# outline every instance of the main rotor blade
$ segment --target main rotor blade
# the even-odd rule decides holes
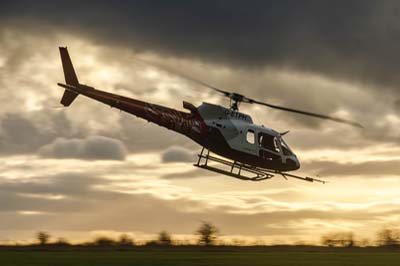
[[[248,103],[254,103],[266,106],[272,108],[281,110],[295,113],[309,116],[318,118],[323,119],[331,120],[336,122],[348,124],[356,127],[363,128],[363,127],[360,123],[353,121],[336,117],[315,113],[299,110],[280,106],[274,105],[268,103],[262,102],[248,98],[246,99]]]
[[[336,122],[348,124],[356,127],[363,128],[363,126],[357,122],[336,117],[329,116],[295,109],[274,105],[259,101],[248,98],[240,94],[225,91],[209,84],[186,75],[168,67],[167,66],[158,64],[153,62],[149,62],[140,58],[134,57],[134,60],[145,65],[151,66],[164,71],[172,74],[176,76],[197,84],[211,89],[216,91],[238,102],[254,103],[266,106],[272,108],[276,109],[295,113],[323,119],[331,120]]]
[[[151,66],[164,71],[172,74],[176,76],[184,79],[202,86],[209,88],[225,95],[226,96],[230,96],[231,94],[230,92],[222,90],[216,87],[199,80],[195,79],[177,71],[166,66],[158,64],[153,62],[149,62],[142,59],[136,58],[134,58],[134,60],[146,65]]]

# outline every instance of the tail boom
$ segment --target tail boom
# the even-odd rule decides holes
[[[195,110],[191,110],[191,113],[182,112],[166,107],[141,101],[96,89],[86,85],[80,84],[76,75],[70,58],[67,49],[64,47],[60,47],[60,51],[66,84],[58,83],[59,86],[65,89],[61,102],[65,106],[69,106],[75,99],[78,95],[83,94],[82,95],[139,117],[148,121],[175,131],[188,136],[194,139],[197,139],[199,134],[205,133],[205,125],[201,118],[196,114]],[[192,109],[196,109],[193,105]]]

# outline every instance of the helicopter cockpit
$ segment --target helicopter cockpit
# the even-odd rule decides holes
[[[294,155],[287,144],[286,143],[281,136],[274,136],[260,132],[258,135],[258,140],[259,146],[263,149],[265,149],[279,153],[282,151],[283,155]]]
[[[257,136],[258,137],[259,153],[260,157],[266,160],[273,160],[282,159],[282,163],[286,164],[290,164],[297,168],[300,166],[296,156],[291,150],[288,145],[280,134],[273,135],[267,132],[260,131]]]

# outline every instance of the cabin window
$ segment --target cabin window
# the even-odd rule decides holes
[[[258,142],[261,148],[280,153],[281,146],[280,143],[280,139],[275,136],[264,133],[259,133],[258,136]]]
[[[255,134],[253,130],[248,130],[246,135],[246,139],[248,143],[253,144],[255,143]]]

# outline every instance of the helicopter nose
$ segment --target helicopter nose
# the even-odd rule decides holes
[[[288,170],[296,170],[300,168],[300,164],[299,161],[296,156],[295,156],[288,158],[286,161],[286,163]]]

